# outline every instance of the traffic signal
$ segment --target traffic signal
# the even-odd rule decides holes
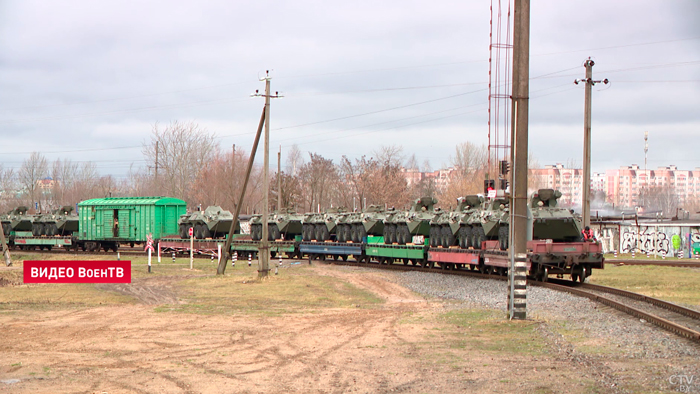
[[[500,179],[500,189],[503,190],[507,190],[508,188],[508,180],[506,179]]]
[[[484,180],[484,193],[487,194],[491,190],[495,190],[495,180]]]
[[[500,162],[500,174],[502,175],[506,175],[510,170],[510,164],[508,161],[504,160],[503,160],[501,161]]]

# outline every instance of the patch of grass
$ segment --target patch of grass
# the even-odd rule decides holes
[[[653,266],[620,266],[609,265],[603,270],[596,270],[589,279],[591,283],[618,288],[677,303],[700,307],[700,292],[697,285],[700,281],[700,270],[692,268]]]
[[[458,310],[445,313],[439,319],[446,325],[442,331],[445,335],[446,345],[450,348],[466,348],[482,351],[527,354],[543,354],[544,346],[539,335],[535,330],[537,324],[530,321],[510,321],[506,319],[503,312],[490,310]]]
[[[204,276],[182,280],[177,284],[178,292],[186,300],[186,304],[166,305],[155,309],[161,312],[171,311],[204,314],[230,314],[234,313],[274,315],[297,312],[308,312],[316,309],[335,308],[370,307],[383,301],[379,298],[350,284],[331,277],[317,275],[305,268],[297,268],[293,271],[287,270],[277,276],[273,275],[259,281],[255,267],[248,268],[246,264],[245,268],[237,268],[225,276]]]

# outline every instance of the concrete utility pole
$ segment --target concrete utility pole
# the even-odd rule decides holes
[[[586,85],[585,90],[584,118],[584,150],[583,157],[584,163],[582,184],[583,184],[582,208],[583,224],[584,227],[590,225],[590,174],[591,152],[591,94],[592,86],[601,82],[608,84],[608,79],[601,81],[594,81],[592,78],[592,68],[595,62],[589,58],[583,63],[586,70],[586,79],[578,79],[574,81],[575,85],[583,81]]]
[[[270,95],[270,82],[271,78],[268,70],[265,77],[259,80],[266,82],[265,93],[265,127],[264,150],[263,181],[263,201],[262,224],[262,235],[261,244],[259,248],[259,270],[258,268],[259,278],[267,277],[269,273],[269,242],[268,238],[269,202],[269,138],[270,116],[270,98],[276,98],[280,97],[277,91],[274,97]]]
[[[512,238],[510,248],[512,265],[509,274],[508,308],[510,319],[526,319],[526,258],[528,214],[527,205],[528,137],[529,91],[529,46],[530,24],[530,0],[514,0],[514,9],[513,65],[511,158],[512,162],[511,203],[511,218],[510,222]]]
[[[278,162],[277,181],[278,185],[277,190],[277,208],[278,212],[282,213],[282,204],[281,200],[282,196],[281,179],[281,144],[279,149],[278,156]]]
[[[156,141],[155,158],[155,178],[157,184],[158,178],[158,157],[159,145],[159,141]]]

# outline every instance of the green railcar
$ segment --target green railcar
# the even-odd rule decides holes
[[[169,236],[178,236],[178,219],[181,215],[186,213],[186,202],[179,199],[167,197],[111,197],[86,200],[78,204],[79,218],[79,237],[80,241],[98,243],[94,245],[88,245],[89,249],[99,248],[101,242],[103,247],[117,243],[139,243],[146,242],[149,235],[155,240]]]

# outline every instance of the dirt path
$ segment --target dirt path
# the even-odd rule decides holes
[[[8,313],[0,315],[0,328],[5,339],[0,346],[0,392],[27,393],[277,393],[416,392],[435,393],[551,391],[583,392],[585,387],[571,386],[571,377],[582,377],[571,364],[552,366],[552,360],[525,355],[496,356],[443,342],[444,328],[434,317],[443,310],[441,302],[429,301],[383,278],[383,274],[319,265],[313,268],[317,274],[331,276],[372,292],[387,301],[375,309],[355,308],[335,309],[281,316],[233,316],[157,313],[152,306],[160,302],[180,302],[168,281],[163,279],[136,281],[130,285],[104,288],[136,296],[143,304],[61,311]]]

